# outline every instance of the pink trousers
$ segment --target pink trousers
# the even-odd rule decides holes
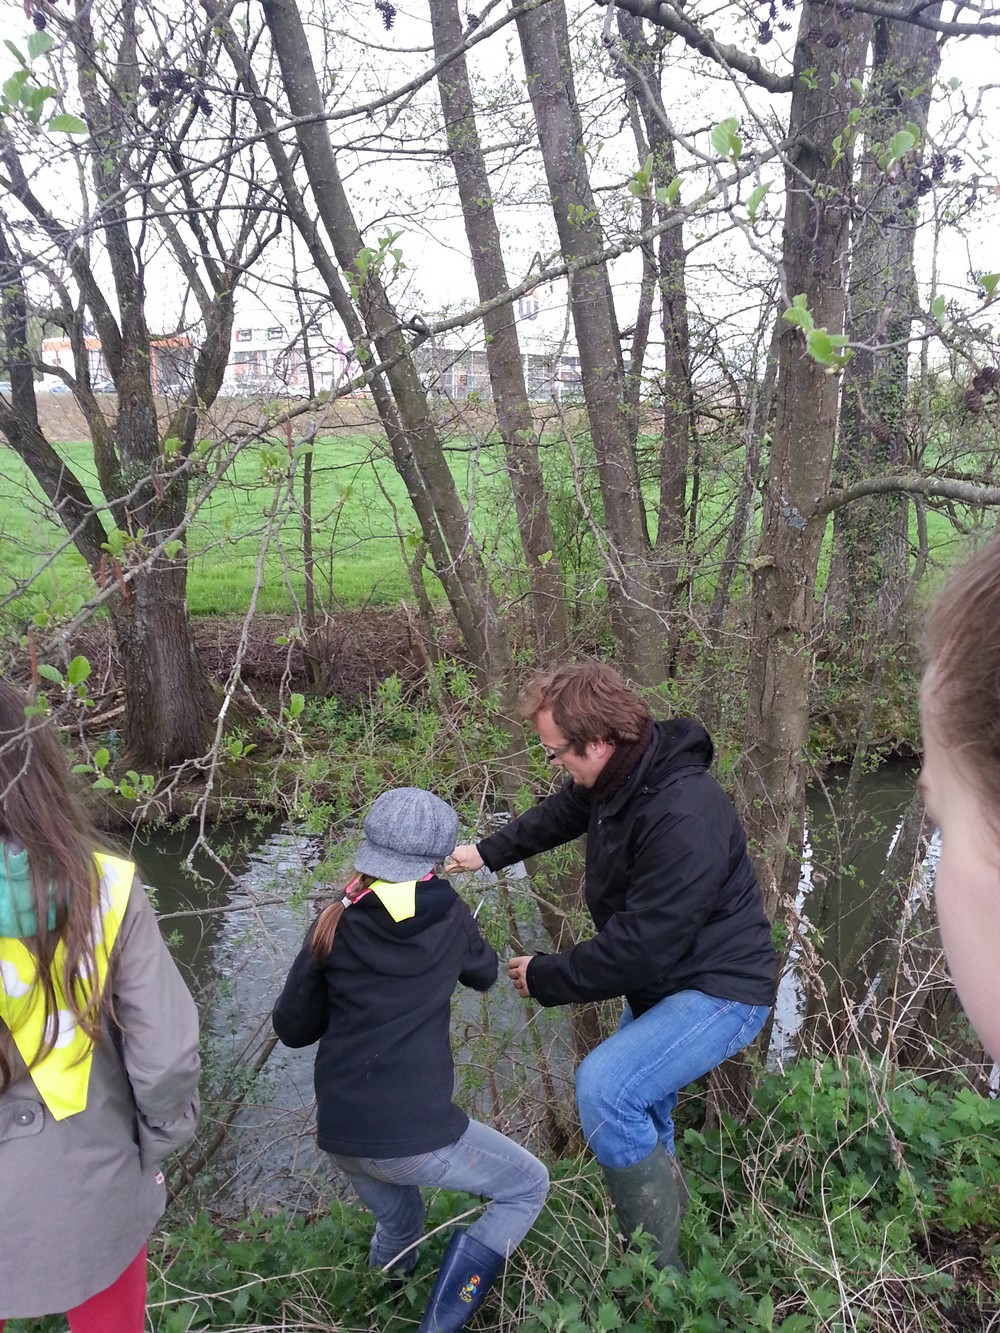
[[[144,1333],[147,1280],[147,1249],[144,1245],[137,1256],[111,1285],[78,1306],[66,1312],[71,1333]],[[0,1320],[0,1333],[4,1326],[4,1321]]]

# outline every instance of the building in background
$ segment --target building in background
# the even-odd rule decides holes
[[[335,392],[362,372],[353,352],[328,321],[316,321],[305,334],[280,321],[275,315],[258,311],[252,316],[238,316],[234,324],[230,357],[221,391],[225,396],[307,396],[310,392],[310,370],[312,393]]]
[[[196,350],[186,334],[152,340],[150,344],[152,383],[154,393],[160,395],[173,395],[186,392],[191,387]],[[95,391],[114,391],[114,385],[99,337],[92,334],[84,337],[90,382]],[[49,337],[42,340],[41,348],[43,361],[48,365],[65,369],[69,374],[75,376],[76,370],[71,340],[65,337]],[[63,381],[57,376],[45,375],[41,388],[52,388],[55,384],[62,385]]]
[[[467,400],[471,397],[486,402],[493,401],[485,349],[464,347],[456,344],[444,344],[428,341],[418,347],[415,354],[416,365],[425,389],[455,401]],[[582,399],[582,381],[579,356],[565,352],[524,351],[521,356],[527,393],[530,400],[553,400],[564,402]]]
[[[305,332],[296,323],[258,305],[240,312],[234,320],[229,358],[220,393],[225,397],[274,398],[343,393],[348,383],[362,377],[362,368],[338,324],[330,316],[316,317]],[[568,402],[582,398],[582,378],[576,346],[566,335],[564,310],[543,307],[534,292],[521,297],[514,308],[521,344],[524,376],[529,399]],[[493,401],[482,325],[475,323],[464,330],[417,344],[415,355],[416,368],[428,393],[454,401]],[[190,389],[197,348],[189,335],[181,334],[151,341],[153,389],[159,395],[174,396]],[[90,333],[85,339],[91,384],[98,392],[115,390],[99,338]],[[45,363],[75,373],[71,341],[63,336],[43,339],[42,352]],[[42,382],[43,388],[63,387],[63,381],[50,373]],[[367,388],[360,386],[350,391],[356,396],[367,396]]]

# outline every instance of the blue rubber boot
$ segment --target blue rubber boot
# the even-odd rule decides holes
[[[470,1237],[467,1232],[455,1232],[447,1248],[428,1305],[417,1333],[458,1333],[473,1316],[504,1266],[504,1257]]]

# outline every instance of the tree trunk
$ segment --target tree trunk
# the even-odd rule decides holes
[[[923,175],[919,150],[905,156],[887,173],[877,161],[894,135],[913,123],[925,135],[930,99],[941,58],[934,33],[915,25],[879,19],[874,30],[874,61],[868,89],[869,111],[865,121],[865,153],[859,185],[860,220],[852,250],[847,329],[852,342],[858,345],[845,373],[836,472],[840,484],[898,471],[906,457],[906,409],[909,339],[918,301],[913,261]],[[830,573],[825,590],[825,622],[837,660],[854,660],[864,667],[878,659],[885,635],[900,614],[909,584],[908,501],[902,494],[860,499],[836,512]],[[940,4],[926,12],[937,17]]]
[[[512,304],[490,310],[483,318],[489,375],[514,498],[519,534],[528,572],[537,648],[543,658],[557,656],[566,650],[567,622],[562,578],[538,452],[538,442],[529,405]],[[447,63],[437,75],[450,157],[454,167],[480,300],[486,303],[509,289],[490,185],[480,140],[464,53]],[[463,35],[457,0],[432,0],[430,11],[437,60],[461,46]]]
[[[116,598],[111,615],[125,675],[124,758],[130,766],[140,771],[150,767],[164,769],[205,752],[210,739],[211,692],[195,648],[186,606],[186,568],[183,552],[173,562],[159,555],[146,573],[129,586],[128,596]]]
[[[776,419],[763,500],[763,529],[753,573],[746,746],[740,768],[742,807],[769,916],[778,914],[782,896],[794,896],[801,857],[801,813],[804,795],[804,755],[809,733],[808,687],[811,674],[815,580],[825,520],[807,518],[815,497],[827,489],[834,446],[838,408],[838,378],[807,355],[801,332],[790,324],[780,336]],[[787,163],[782,259],[788,303],[803,293],[816,326],[840,335],[844,321],[844,275],[851,215],[851,157],[848,151],[837,162],[833,139],[843,133],[854,96],[851,81],[863,71],[871,22],[857,10],[838,10],[807,0],[802,12],[795,53],[789,139],[795,143]]]
[[[123,555],[125,565],[133,564],[127,583],[105,557],[106,531],[83,486],[41,431],[30,368],[23,359],[13,375],[13,406],[0,410],[0,428],[40,485],[100,586],[112,577],[121,583],[109,601],[125,696],[123,731],[127,761],[137,769],[168,767],[202,755],[208,742],[212,701],[208,681],[194,645],[186,610],[186,561],[183,550],[171,561],[164,554],[146,555],[178,527],[185,511],[187,482],[153,483],[161,467],[156,418],[149,386],[149,339],[141,315],[132,311],[122,330],[122,366],[132,361],[123,380],[135,386],[129,401],[119,407],[118,419],[96,444],[98,471],[114,524],[136,538],[138,561]],[[24,347],[26,305],[22,273],[5,235],[0,230],[0,286],[6,347]],[[116,272],[139,305],[142,297],[127,255],[119,254]]]
[[[662,379],[662,429],[659,469],[659,500],[655,549],[663,588],[671,604],[683,578],[685,527],[689,474],[694,428],[694,405],[690,371],[690,351],[686,281],[686,257],[683,227],[678,226],[665,229],[658,238],[657,273],[664,352]],[[656,47],[643,41],[641,20],[620,8],[616,15],[623,46],[625,78],[641,112],[652,157],[653,181],[657,187],[666,188],[677,174],[674,145],[662,100]],[[669,205],[657,204],[661,221]]]
[[[346,194],[323,118],[324,106],[309,45],[295,0],[265,0],[264,11],[281,72],[291,114],[297,119],[296,134],[318,211],[340,268],[356,280],[361,319],[380,361],[386,362],[385,378],[391,390],[393,406],[386,395],[373,393],[399,470],[414,503],[425,539],[454,611],[480,684],[487,689],[497,684],[510,691],[512,670],[509,647],[502,621],[464,509],[433,426],[424,391],[407,345],[374,263],[362,273],[357,262],[364,245]],[[308,227],[304,239],[314,241],[314,227]],[[330,290],[333,296],[340,284],[338,279]]]
[[[516,21],[560,247],[565,260],[594,260],[570,276],[570,304],[582,372],[584,395],[600,480],[607,531],[615,569],[608,571],[626,659],[641,683],[659,683],[664,676],[663,629],[657,610],[661,596],[651,563],[651,549],[636,457],[630,437],[620,340],[607,265],[598,259],[603,243],[598,213],[587,172],[582,126],[576,99],[564,0],[550,0],[545,5],[518,8]]]

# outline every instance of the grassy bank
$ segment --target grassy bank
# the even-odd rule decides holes
[[[967,1092],[951,1093],[854,1060],[842,1066],[806,1061],[762,1078],[747,1125],[728,1122],[711,1131],[686,1130],[681,1154],[692,1193],[681,1240],[688,1277],[654,1270],[647,1239],[622,1252],[596,1164],[588,1157],[552,1162],[552,1186],[545,1209],[469,1329],[483,1333],[614,1333],[716,1333],[781,1330],[785,1333],[939,1333],[995,1327],[1000,1270],[1000,1105]],[[234,1221],[183,1200],[151,1247],[150,1326],[159,1333],[341,1330],[407,1333],[418,1321],[453,1220],[478,1202],[441,1191],[429,1193],[428,1236],[416,1274],[396,1295],[366,1265],[372,1218],[353,1203],[336,1200],[316,1215],[260,1214]],[[680,1107],[690,1120],[699,1107],[694,1097]],[[8,1333],[27,1333],[27,1326],[11,1320]]]

